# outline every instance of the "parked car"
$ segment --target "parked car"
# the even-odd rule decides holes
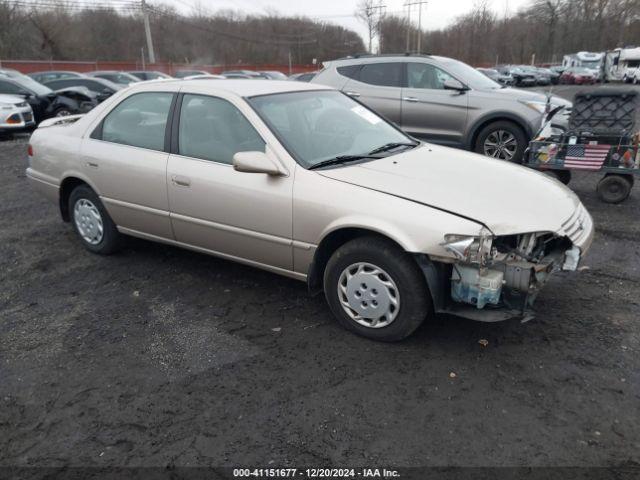
[[[156,71],[145,70],[141,71],[132,71],[126,72],[140,80],[144,81],[149,80],[165,79],[169,79],[174,78],[162,72]]]
[[[101,102],[108,98],[120,89],[125,88],[124,85],[114,83],[99,77],[82,77],[75,77],[50,81],[45,83],[45,85],[54,90],[58,90],[73,87],[84,87],[95,94],[98,102]]]
[[[115,252],[125,234],[167,243],[255,266],[306,282],[312,292],[323,292],[333,313],[344,327],[372,339],[391,341],[408,337],[425,319],[441,311],[485,321],[529,317],[533,300],[551,273],[559,269],[576,270],[593,239],[593,221],[576,195],[557,181],[526,168],[463,151],[419,143],[367,107],[329,87],[298,82],[221,80],[213,82],[169,82],[135,85],[116,94],[97,109],[71,123],[56,119],[47,121],[30,137],[28,177],[32,185],[60,208],[63,219],[72,223],[80,242],[91,252],[105,254]]]
[[[210,73],[205,71],[197,70],[179,70],[174,72],[174,77],[177,78],[183,78],[191,76],[202,75],[209,75]]]
[[[505,160],[520,162],[529,140],[540,126],[547,99],[542,93],[505,88],[466,64],[447,57],[411,55],[383,55],[343,59],[324,63],[325,68],[313,78],[312,83],[333,86],[356,98],[361,102],[380,113],[414,137],[445,145],[464,148]],[[556,106],[570,103],[554,96],[550,102]]]
[[[511,86],[515,84],[515,79],[509,74],[503,74],[494,69],[484,68],[477,68],[478,71],[494,81],[503,85]]]
[[[497,68],[499,72],[505,75],[509,75],[513,78],[515,82],[515,86],[520,87],[526,87],[533,86],[537,85],[537,76],[531,72],[527,72],[523,70],[519,67],[513,66],[502,66]]]
[[[125,72],[111,71],[93,71],[87,73],[87,76],[95,77],[105,79],[117,84],[120,84],[126,86],[139,82],[140,82],[140,79],[130,74]]]
[[[35,126],[35,123],[31,106],[22,97],[11,95],[0,94],[0,134],[19,132],[31,128]]]
[[[304,82],[309,82],[313,79],[316,74],[316,72],[309,72],[305,73],[301,73],[293,74],[288,77],[288,80]]]
[[[19,96],[25,99],[32,109],[36,123],[50,117],[84,113],[88,112],[97,104],[97,100],[90,95],[88,91],[84,91],[72,88],[68,88],[61,91],[54,91],[48,87],[39,83],[27,76],[13,77],[0,77],[0,94],[7,94]]]
[[[249,70],[231,70],[229,71],[225,71],[221,74],[230,79],[229,75],[243,75],[247,77],[257,78],[270,79],[267,75],[260,72]],[[233,78],[239,78],[238,76]]]
[[[0,69],[0,77],[18,78],[19,77],[26,76],[17,70],[11,69]]]
[[[268,79],[277,80],[287,80],[287,76],[281,72],[279,71],[273,71],[269,70],[271,71],[259,71],[258,73],[262,75],[267,77]]]
[[[575,84],[579,85],[586,84],[593,84],[597,81],[594,75],[589,69],[580,67],[570,67],[565,70],[560,77],[559,83],[564,84]]]
[[[550,75],[542,71],[536,67],[531,65],[521,65],[516,68],[525,73],[533,76],[535,80],[535,84],[543,86],[550,85],[551,83]]]
[[[550,70],[560,75],[565,71],[567,67],[562,65],[554,65],[549,67]]]
[[[551,84],[558,84],[559,82],[560,73],[559,73],[548,68],[537,67],[538,71],[543,75],[547,76],[548,77]]]
[[[29,73],[28,76],[40,83],[44,84],[50,81],[72,78],[81,78],[86,76],[80,73],[71,71],[43,71],[39,72]]]
[[[197,75],[186,77],[185,76],[184,80],[208,80],[225,79],[226,77],[221,75],[211,74],[208,74],[204,75]]]
[[[224,78],[229,79],[261,79],[261,77],[257,77],[252,75],[248,75],[240,73],[227,73],[222,75]]]

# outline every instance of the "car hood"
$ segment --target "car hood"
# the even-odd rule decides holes
[[[10,104],[14,105],[18,104],[23,103],[26,101],[24,98],[14,95],[4,94],[0,94],[0,103]]]
[[[576,195],[558,181],[548,176],[521,166],[460,150],[427,144],[408,151],[388,157],[359,164],[316,171],[323,176],[423,204],[473,220],[486,226],[496,235],[503,235],[547,231],[561,233],[563,225],[572,215],[580,203]]]

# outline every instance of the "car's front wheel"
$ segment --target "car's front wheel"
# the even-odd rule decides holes
[[[362,336],[381,341],[396,341],[406,338],[418,328],[432,310],[430,293],[423,274],[414,259],[392,242],[383,238],[370,236],[353,239],[335,251],[327,264],[324,275],[324,291],[329,305],[333,313],[344,327]]]
[[[80,185],[71,192],[68,205],[71,221],[78,236],[85,247],[92,252],[105,255],[113,253],[121,246],[121,236],[98,196],[88,185]]]
[[[475,145],[475,151],[487,156],[516,163],[521,163],[527,143],[527,139],[522,129],[512,122],[506,121],[497,121],[486,126],[478,133]]]

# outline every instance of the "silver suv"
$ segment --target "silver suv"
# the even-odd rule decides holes
[[[450,58],[424,55],[368,55],[325,62],[324,69],[313,78],[311,82],[332,86],[357,99],[395,123],[412,136],[435,143],[471,150],[505,160],[520,162],[527,143],[540,126],[547,102],[547,96],[541,93],[503,87],[466,64]],[[571,103],[558,97],[550,97],[551,108]]]

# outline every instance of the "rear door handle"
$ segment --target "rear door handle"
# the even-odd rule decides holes
[[[178,175],[173,175],[172,178],[172,182],[174,185],[187,187],[190,186],[191,182],[189,178],[187,177],[182,176]]]
[[[403,100],[409,102],[415,103],[419,101],[420,100],[416,97],[403,97]]]
[[[361,94],[357,92],[351,91],[346,91],[345,93],[350,96],[353,97],[360,97]]]

